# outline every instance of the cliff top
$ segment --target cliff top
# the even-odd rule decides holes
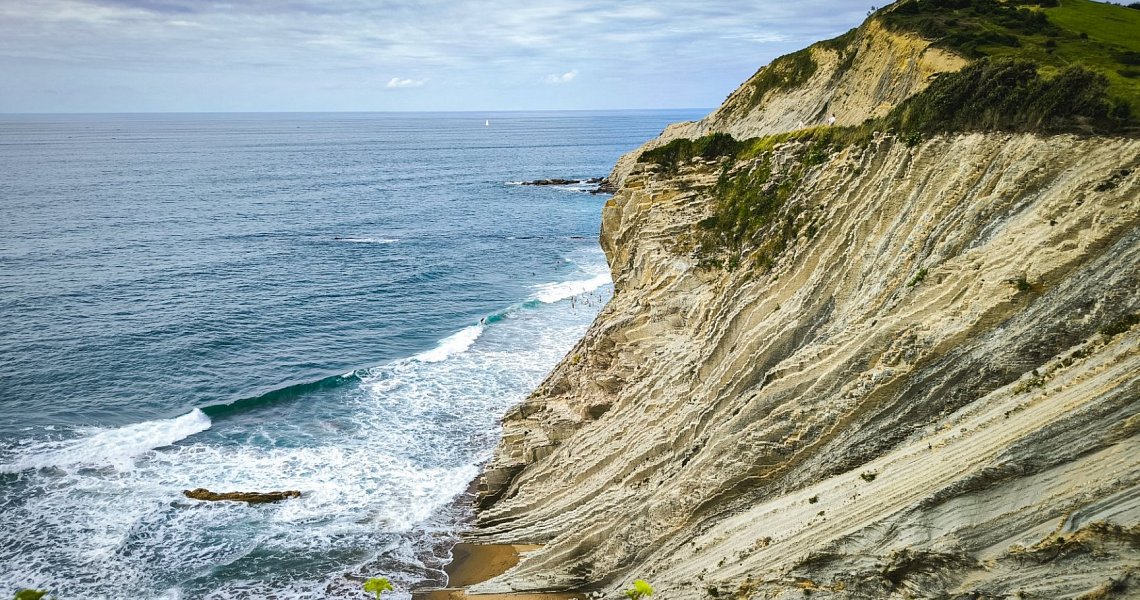
[[[678,124],[617,163],[611,180],[620,184],[642,153],[675,140],[690,140],[725,133],[738,140],[810,131],[817,127],[850,128],[845,141],[857,141],[876,131],[892,131],[916,141],[935,133],[951,131],[997,131],[1096,134],[1135,136],[1140,130],[1140,9],[1084,0],[902,0],[876,11],[861,26],[842,35],[776,59],[760,69],[728,97],[718,109],[700,121]],[[664,152],[684,158],[686,150]]]

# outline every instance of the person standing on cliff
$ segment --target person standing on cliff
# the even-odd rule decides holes
[[[827,122],[829,126],[833,126],[836,121],[836,117],[832,112],[828,118]]]

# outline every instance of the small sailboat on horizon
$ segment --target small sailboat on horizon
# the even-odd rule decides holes
[[[489,120],[486,120],[485,122],[485,126],[489,127],[490,123]]]

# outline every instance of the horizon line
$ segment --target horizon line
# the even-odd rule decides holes
[[[59,111],[55,112],[0,112],[0,116],[75,116],[98,115],[225,115],[314,114],[491,114],[498,113],[581,112],[690,111],[713,111],[716,107],[676,107],[674,108],[601,108],[579,109],[504,109],[482,110],[346,110],[264,111],[104,111],[82,112]]]

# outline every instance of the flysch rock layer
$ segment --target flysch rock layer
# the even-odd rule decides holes
[[[602,242],[612,269],[616,292],[588,332],[531,397],[504,418],[502,442],[480,481],[480,508],[470,542],[544,543],[511,571],[469,589],[472,593],[596,589],[614,597],[635,578],[648,579],[660,598],[991,598],[1125,598],[1140,591],[1140,328],[1126,319],[1140,312],[1140,140],[1020,134],[960,134],[938,137],[911,148],[884,134],[868,145],[843,149],[809,170],[787,203],[815,224],[782,253],[771,270],[698,268],[692,250],[693,234],[714,209],[708,190],[725,166],[696,161],[673,174],[628,159],[618,192],[604,208]],[[793,125],[765,121],[763,105],[732,131],[766,133]],[[794,144],[777,150],[776,169],[795,160]],[[825,96],[837,89],[808,82]]]
[[[766,92],[760,101],[752,103],[756,85],[766,67],[761,69],[729,96],[717,110],[699,121],[672,124],[658,137],[619,159],[609,179],[614,185],[620,185],[642,152],[679,138],[694,138],[717,132],[728,133],[739,139],[825,124],[832,114],[836,117],[835,125],[857,125],[869,118],[883,116],[903,100],[924,89],[940,73],[960,70],[968,61],[948,51],[930,46],[931,42],[916,36],[890,32],[872,19],[854,31],[845,44],[817,43],[808,49],[817,66],[815,73],[801,86],[790,89],[774,89]]]

